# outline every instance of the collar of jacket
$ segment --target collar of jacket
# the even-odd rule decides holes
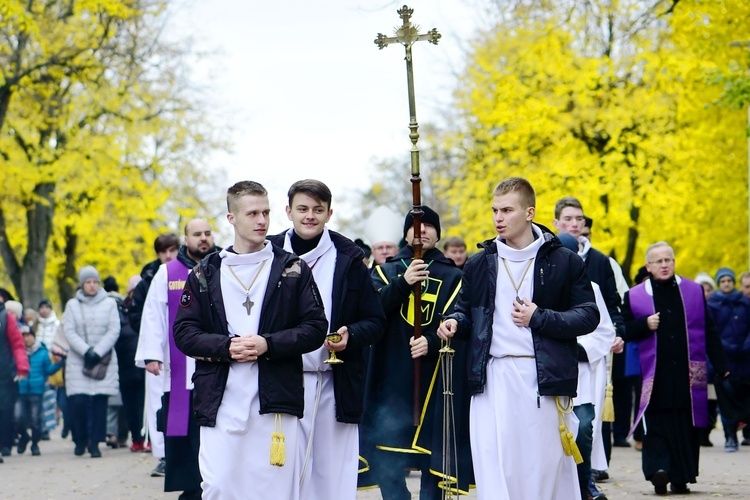
[[[439,262],[452,267],[456,267],[454,262],[446,257],[444,255],[439,249],[433,247],[425,252],[423,255],[422,260],[431,260]],[[402,259],[407,260],[413,258],[414,254],[413,248],[407,245],[401,249],[397,255],[387,258],[385,262],[396,262]]]
[[[546,227],[537,223],[533,223],[542,230],[544,241],[540,250],[540,253],[556,247],[562,247],[562,244],[555,234]],[[497,254],[497,243],[496,238],[492,238],[477,244],[477,248],[482,249],[489,253],[493,254]]]

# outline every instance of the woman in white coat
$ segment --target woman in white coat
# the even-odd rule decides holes
[[[72,436],[75,443],[75,456],[84,455],[87,446],[92,458],[102,457],[98,444],[106,439],[106,418],[108,398],[117,394],[119,389],[117,358],[113,347],[120,334],[120,321],[116,303],[100,286],[99,274],[94,267],[86,266],[79,271],[79,288],[75,297],[67,302],[63,318],[64,332],[70,346],[65,372],[66,387],[72,419],[71,426]],[[84,369],[103,370],[106,363],[108,352],[111,357],[103,378],[93,377],[84,373]]]

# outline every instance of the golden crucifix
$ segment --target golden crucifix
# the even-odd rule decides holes
[[[419,26],[413,25],[410,20],[414,11],[405,5],[397,11],[402,20],[402,25],[395,28],[395,36],[389,37],[379,32],[374,42],[381,50],[392,43],[400,43],[405,47],[406,57],[407,80],[410,120],[409,119],[410,138],[412,143],[411,154],[411,176],[413,204],[411,212],[413,219],[414,236],[412,244],[415,259],[421,259],[423,246],[421,238],[421,219],[423,212],[421,208],[420,171],[419,152],[417,144],[419,138],[416,111],[413,77],[412,46],[415,42],[425,40],[436,45],[441,37],[435,28],[424,34],[419,34]],[[414,403],[413,410],[414,426],[418,425],[421,411],[420,390],[420,365],[418,357],[414,362]],[[414,301],[414,339],[421,337],[421,287],[422,283],[418,281],[413,285]]]

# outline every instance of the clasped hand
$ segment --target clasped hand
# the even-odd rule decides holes
[[[258,357],[266,353],[268,348],[265,338],[259,335],[245,335],[232,337],[230,341],[229,353],[232,360],[239,362],[246,362],[257,361]]]

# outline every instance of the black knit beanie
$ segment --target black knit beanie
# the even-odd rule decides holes
[[[437,239],[439,240],[441,236],[441,229],[439,216],[436,212],[426,205],[422,205],[421,208],[424,213],[421,218],[421,222],[430,224],[435,227],[437,234]],[[404,224],[403,234],[405,238],[409,228],[413,226],[413,218],[410,211],[406,216]]]

